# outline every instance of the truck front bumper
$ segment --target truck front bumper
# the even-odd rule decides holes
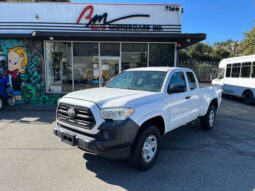
[[[54,134],[59,137],[60,137],[62,141],[73,146],[77,146],[81,149],[90,152],[101,155],[108,158],[115,159],[121,159],[128,158],[130,155],[131,148],[139,129],[139,126],[129,118],[123,121],[104,121],[98,128],[100,132],[95,135],[85,134],[81,132],[57,123],[57,124],[54,130]]]

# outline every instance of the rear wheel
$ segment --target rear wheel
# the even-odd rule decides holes
[[[151,168],[158,158],[160,147],[161,136],[159,131],[158,128],[152,125],[147,125],[138,135],[138,136],[133,146],[130,159],[129,162],[136,168],[140,170],[145,170]]]
[[[253,100],[253,96],[252,92],[248,91],[246,91],[243,95],[243,99],[246,104],[251,104]]]
[[[15,97],[9,97],[7,100],[8,105],[10,106],[14,106],[16,102]]]
[[[216,115],[216,110],[215,106],[211,104],[209,107],[206,115],[200,118],[200,123],[203,130],[209,130],[213,128],[214,126]]]
[[[4,98],[0,97],[0,111],[3,107],[3,99]]]

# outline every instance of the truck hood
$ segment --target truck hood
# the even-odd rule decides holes
[[[140,102],[142,98],[145,102],[145,98],[147,101],[149,100],[145,97],[155,97],[157,95],[162,94],[158,92],[152,92],[136,90],[121,89],[113,88],[92,88],[90,89],[82,90],[73,92],[68,94],[63,97],[66,98],[76,99],[88,101],[95,103],[102,109],[103,108],[116,107],[122,107],[124,106],[133,107],[139,99]]]

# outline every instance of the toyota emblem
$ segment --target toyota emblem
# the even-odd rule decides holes
[[[76,115],[75,109],[73,108],[69,108],[71,109],[68,109],[67,113],[70,118],[74,119]]]

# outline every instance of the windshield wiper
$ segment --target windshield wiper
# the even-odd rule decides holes
[[[130,88],[126,88],[125,89],[134,90],[138,90],[140,89]]]

